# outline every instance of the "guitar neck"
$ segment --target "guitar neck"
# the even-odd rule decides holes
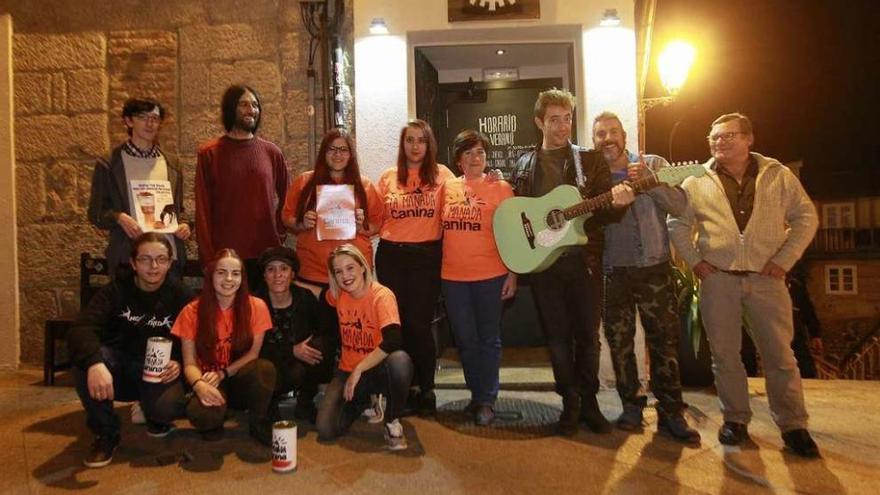
[[[611,208],[613,196],[610,190],[609,191],[583,201],[563,210],[563,214],[566,220],[570,220],[601,208]],[[628,184],[636,193],[640,193],[653,187],[659,184],[660,181],[653,175],[649,176]]]

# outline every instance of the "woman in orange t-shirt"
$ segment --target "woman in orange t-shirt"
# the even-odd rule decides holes
[[[296,249],[301,263],[301,269],[298,275],[298,281],[326,288],[329,281],[326,269],[327,258],[334,248],[345,243],[352,243],[367,255],[368,261],[372,262],[372,248],[370,238],[378,232],[381,223],[382,207],[381,201],[371,181],[360,174],[359,167],[352,136],[344,129],[330,129],[322,139],[313,171],[304,172],[294,180],[288,191],[282,213],[282,221],[297,237]],[[350,240],[318,240],[318,228],[319,218],[316,208],[320,185],[353,185],[355,199],[356,233],[355,238]]]
[[[423,120],[413,120],[401,129],[396,166],[386,169],[379,178],[377,188],[384,205],[380,238],[376,256],[376,274],[379,281],[393,291],[399,304],[403,338],[403,348],[411,356],[415,369],[414,384],[419,386],[420,395],[412,397],[413,406],[423,416],[432,415],[436,409],[436,399],[434,391],[434,375],[436,367],[436,350],[431,325],[440,289],[441,238],[442,234],[437,198],[440,187],[446,180],[454,177],[448,168],[436,162],[437,144],[430,126]]]
[[[487,426],[494,420],[494,404],[498,393],[501,352],[500,328],[503,300],[514,296],[516,289],[516,275],[508,271],[501,259],[494,240],[492,221],[493,214],[502,201],[513,196],[512,188],[504,180],[488,180],[485,173],[488,139],[477,131],[465,130],[454,139],[453,152],[456,163],[465,175],[446,182],[441,189],[442,223],[444,230],[441,284],[449,318],[463,368],[465,379],[472,396],[468,411],[473,414],[476,425]]]
[[[266,445],[271,445],[271,418],[269,412],[276,376],[275,369],[271,362],[258,358],[265,332],[273,327],[266,303],[260,299],[249,295],[243,261],[233,249],[221,249],[206,267],[206,280],[200,296],[184,308],[174,323],[171,333],[181,338],[185,379],[194,392],[186,406],[187,416],[195,428],[201,432],[207,441],[222,438],[226,407],[249,410],[249,430],[252,437]]]
[[[316,425],[319,440],[331,440],[346,433],[351,425],[370,404],[370,395],[386,394],[388,407],[384,414],[385,438],[389,449],[398,450],[407,449],[406,438],[399,420],[413,372],[412,362],[406,352],[401,350],[401,328],[395,296],[388,288],[374,281],[367,260],[355,245],[347,244],[334,249],[327,262],[330,288],[326,295],[327,302],[336,308],[339,320],[339,331],[342,347],[339,367],[325,392],[325,396],[319,407]]]

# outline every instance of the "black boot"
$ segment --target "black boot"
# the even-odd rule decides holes
[[[591,431],[602,434],[609,434],[612,430],[612,426],[604,416],[599,408],[595,395],[591,395],[582,398],[580,413],[580,420],[584,422]]]
[[[563,396],[563,410],[557,424],[557,433],[563,436],[571,437],[577,433],[578,425],[578,418],[580,414],[581,406],[581,397],[576,393],[570,393]]]

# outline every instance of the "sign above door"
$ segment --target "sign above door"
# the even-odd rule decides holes
[[[448,22],[511,20],[518,19],[540,19],[540,0],[448,0]]]

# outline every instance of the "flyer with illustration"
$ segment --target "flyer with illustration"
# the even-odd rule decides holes
[[[357,229],[355,210],[354,185],[317,185],[316,211],[317,215],[317,240],[351,240],[355,238]]]
[[[134,202],[132,209],[135,214],[136,220],[144,232],[173,233],[178,229],[178,217],[173,198],[170,182],[159,180],[130,180],[131,196]]]

